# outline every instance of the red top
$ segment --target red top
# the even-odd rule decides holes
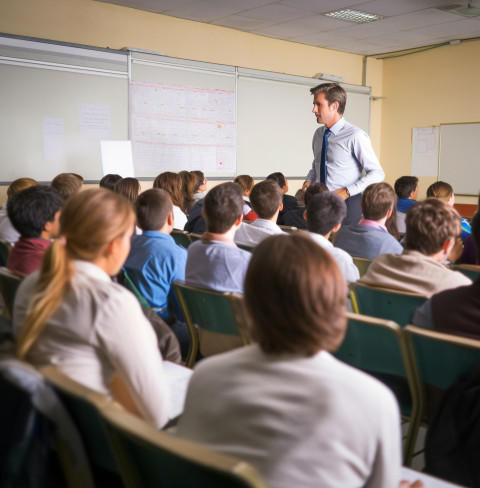
[[[20,237],[8,255],[7,268],[14,273],[23,277],[28,275],[39,269],[41,265],[43,257],[46,251],[51,244],[50,240],[38,238],[28,238]]]

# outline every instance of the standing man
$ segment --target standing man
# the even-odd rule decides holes
[[[320,182],[325,183],[329,189],[342,197],[346,202],[348,214],[342,225],[356,224],[361,218],[361,193],[370,184],[383,181],[385,175],[373,150],[369,137],[364,131],[348,122],[343,118],[346,102],[346,91],[336,83],[324,83],[313,88],[309,91],[314,95],[313,110],[319,124],[325,125],[316,130],[312,142],[314,157],[312,168],[307,175],[303,188],[304,191],[311,183]]]

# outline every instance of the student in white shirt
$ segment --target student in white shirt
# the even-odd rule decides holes
[[[60,239],[54,241],[46,252],[41,270],[27,277],[18,290],[15,301],[13,322],[17,339],[17,356],[39,367],[52,364],[77,381],[104,394],[112,393],[120,402],[134,410],[158,428],[164,426],[168,420],[170,401],[160,353],[154,331],[142,312],[139,302],[128,290],[111,281],[110,277],[118,274],[129,252],[134,223],[133,209],[125,197],[105,189],[90,189],[70,197],[63,209],[60,222]]]
[[[253,188],[250,194],[250,199],[253,210],[259,216],[256,220],[250,224],[242,223],[235,235],[235,243],[249,246],[255,246],[268,236],[283,233],[282,229],[276,224],[279,213],[283,208],[283,192],[274,180],[267,180],[257,183]]]
[[[185,204],[182,189],[182,179],[177,173],[169,172],[164,172],[157,176],[153,183],[153,187],[162,189],[166,191],[170,194],[173,204],[174,224],[174,228],[182,230],[187,222],[187,217],[185,211]]]

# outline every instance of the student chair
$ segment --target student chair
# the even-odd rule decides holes
[[[202,238],[202,234],[192,233],[190,233],[189,236],[192,242],[203,239]]]
[[[471,374],[478,371],[480,363],[480,341],[468,338],[438,332],[414,326],[409,324],[404,330],[410,355],[415,358],[421,389],[421,395],[420,416],[412,440],[414,444],[421,421],[428,425],[429,416],[433,411],[443,391],[452,386],[459,376]]]
[[[253,252],[254,248],[254,246],[250,246],[238,243],[236,243],[237,247],[241,249],[245,250],[249,252]]]
[[[357,283],[350,283],[350,295],[353,311],[357,313],[394,321],[401,326],[405,326],[409,323],[416,308],[423,304],[427,299],[427,297],[413,293],[404,292],[378,287],[373,287]]]
[[[4,309],[4,314],[7,319],[11,321],[13,314],[13,308],[15,295],[18,288],[23,278],[21,278],[10,271],[4,267],[0,267],[0,293],[3,299],[5,308]]]
[[[126,488],[144,488],[156,486],[191,488],[268,488],[258,473],[247,463],[231,457],[211,451],[206,448],[163,431],[158,431],[140,419],[128,413],[107,407],[101,409],[107,430]]]
[[[4,267],[7,264],[8,256],[10,252],[11,248],[10,244],[6,241],[2,239],[0,239],[0,266]]]
[[[458,265],[450,265],[449,267],[453,270],[461,272],[473,281],[477,281],[476,280],[480,274],[480,266],[476,265],[466,264],[462,264]]]
[[[193,367],[200,343],[200,352],[205,356],[218,353],[247,344],[248,340],[239,331],[229,299],[229,294],[210,290],[186,284],[185,282],[177,280],[172,283],[180,303],[190,334],[191,343],[186,360],[186,367]]]
[[[338,359],[359,369],[373,375],[382,381],[393,390],[399,401],[402,417],[409,420],[409,424],[407,436],[404,446],[404,463],[408,466],[411,462],[415,438],[418,428],[420,407],[419,394],[420,389],[418,376],[414,364],[409,356],[405,338],[402,328],[393,321],[355,314],[347,313],[348,324],[346,333],[343,343],[335,354]]]
[[[365,274],[372,261],[372,259],[363,258],[359,257],[352,257],[353,261],[357,268],[358,268],[360,276],[361,277]]]
[[[186,249],[188,249],[189,246],[192,241],[188,232],[183,230],[178,229],[174,229],[171,233],[172,238],[173,238],[176,243],[177,244]]]
[[[133,282],[129,276],[125,268],[123,267],[122,266],[123,280],[123,286],[124,286],[134,294],[140,303],[143,308],[151,308],[151,307],[147,301],[142,295]]]
[[[114,455],[109,442],[106,429],[99,410],[104,406],[113,404],[115,408],[122,410],[121,406],[113,401],[107,396],[97,392],[73,380],[64,374],[54,366],[46,366],[40,370],[46,381],[54,390],[71,417],[81,435],[83,443],[86,449],[89,462],[95,481],[95,486],[122,486],[119,472]]]
[[[279,225],[280,229],[284,232],[289,233],[295,232],[298,230],[297,227],[284,225]]]

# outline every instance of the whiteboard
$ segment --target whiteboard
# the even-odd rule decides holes
[[[87,180],[99,180],[102,176],[100,139],[125,140],[128,136],[128,88],[127,55],[24,40],[4,38],[0,42],[0,132],[2,136],[0,181],[7,182],[26,176],[42,181],[49,181],[60,172],[74,172],[80,174]]]
[[[441,124],[440,129],[439,170],[439,179],[447,182],[452,185],[455,194],[477,196],[480,192],[480,123],[461,123],[459,124]]]

